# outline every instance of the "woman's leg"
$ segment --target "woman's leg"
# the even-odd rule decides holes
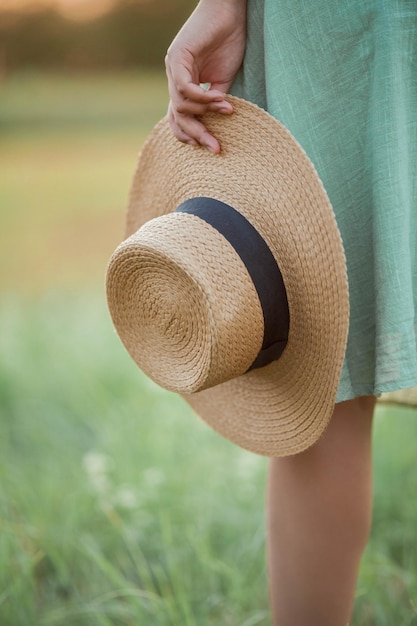
[[[346,626],[350,620],[360,559],[368,538],[371,522],[372,499],[371,435],[375,398],[368,396],[337,404],[331,422],[322,438],[305,452],[289,457],[270,459],[268,494],[268,547],[271,602],[274,626]]]

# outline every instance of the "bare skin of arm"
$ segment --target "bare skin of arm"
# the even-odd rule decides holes
[[[200,0],[199,4],[176,36],[169,48],[165,60],[170,98],[168,116],[171,127],[176,138],[185,143],[204,146],[216,155],[221,149],[217,139],[211,135],[197,116],[210,111],[228,115],[234,112],[232,106],[225,97],[242,62],[245,48],[246,36],[246,0]],[[205,89],[200,85],[210,83],[209,89]]]

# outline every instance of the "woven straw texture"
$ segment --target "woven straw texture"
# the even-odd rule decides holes
[[[110,302],[117,304],[112,309],[115,326],[132,357],[146,374],[163,387],[180,393],[190,393],[208,388],[240,375],[247,371],[261,348],[263,337],[263,315],[257,292],[243,263],[232,247],[220,233],[198,217],[181,213],[172,213],[146,223],[141,229],[120,246],[109,268],[108,282],[113,284]]]
[[[207,115],[203,121],[221,142],[222,154],[213,157],[207,150],[181,144],[173,137],[167,119],[162,120],[151,133],[141,153],[131,189],[126,222],[126,240],[116,250],[107,269],[107,292],[109,307],[116,328],[128,352],[153,379],[167,387],[179,390],[198,414],[217,432],[244,448],[268,456],[282,456],[300,452],[316,442],[328,425],[333,409],[347,339],[349,308],[345,259],[341,239],[327,195],[310,160],[289,132],[266,112],[252,104],[230,96],[235,110],[233,116]],[[171,214],[185,200],[199,196],[210,196],[233,206],[249,220],[267,242],[280,268],[287,291],[290,319],[289,341],[279,361],[240,376],[262,343],[262,314],[245,268],[213,229],[193,216]],[[219,334],[221,316],[231,316],[233,330]]]

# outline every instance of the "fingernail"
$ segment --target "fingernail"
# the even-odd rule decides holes
[[[234,111],[232,109],[223,107],[221,108],[219,108],[218,111],[223,114],[230,114]]]
[[[217,146],[213,146],[208,144],[206,146],[209,151],[213,154],[217,154],[218,152]]]

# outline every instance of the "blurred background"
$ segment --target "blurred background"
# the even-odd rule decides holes
[[[189,0],[0,0],[0,626],[207,626],[270,626],[264,552],[264,500],[267,460],[245,452],[218,437],[196,418],[179,398],[160,389],[142,375],[124,351],[110,323],[103,290],[107,260],[122,237],[124,210],[137,154],[147,133],[166,111],[168,98],[163,65],[166,48],[196,3]],[[374,437],[375,505],[372,535],[361,570],[353,626],[417,625],[417,459],[417,410],[405,404],[383,402],[378,406]]]
[[[163,70],[164,54],[176,31],[191,10],[191,0],[166,0],[162,3],[144,0],[0,0],[0,103],[2,219],[6,221],[2,229],[0,276],[2,286],[15,290],[18,284],[33,292],[57,285],[74,286],[95,283],[103,277],[103,260],[121,237],[123,209],[136,156],[145,135],[166,110],[167,92]]]

